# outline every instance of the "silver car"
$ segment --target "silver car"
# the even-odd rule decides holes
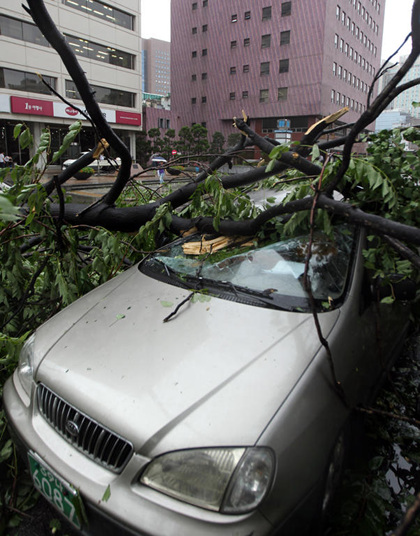
[[[338,225],[333,238],[316,233],[309,270],[312,300],[304,288],[304,276],[309,237],[303,236],[279,241],[226,246],[228,240],[191,237],[175,241],[60,312],[37,330],[24,346],[17,369],[4,388],[4,404],[15,437],[27,458],[35,486],[75,526],[90,535],[218,536],[253,536],[273,534],[300,534],[325,515],[341,468],[351,408],[370,401],[399,348],[407,329],[408,306],[404,300],[379,305],[362,258],[364,232]],[[331,351],[332,361],[319,337],[324,337]],[[313,310],[317,310],[320,334],[314,321]],[[382,343],[380,351],[376,338],[380,331]]]

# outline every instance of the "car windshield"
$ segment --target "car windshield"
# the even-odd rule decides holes
[[[210,246],[216,242],[195,235],[186,239],[181,239],[161,249],[146,259],[140,266],[142,272],[172,284],[195,290],[205,290],[214,295],[255,305],[294,310],[308,311],[310,307],[307,293],[304,286],[304,275],[309,243],[309,235],[294,237],[258,246],[248,244],[244,247],[233,246],[214,252]],[[335,230],[332,238],[321,232],[314,233],[311,249],[311,255],[308,272],[313,296],[318,305],[327,301],[329,308],[340,305],[343,300],[350,267],[351,256],[354,240],[354,234],[347,226],[338,226]]]

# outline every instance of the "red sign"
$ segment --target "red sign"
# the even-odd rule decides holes
[[[116,122],[120,124],[125,124],[137,126],[141,126],[142,122],[141,114],[131,112],[117,111],[116,112]]]
[[[65,113],[71,116],[74,116],[78,114],[79,113],[78,110],[77,110],[70,106],[69,106],[65,108]]]
[[[175,150],[172,150],[172,155],[176,155],[177,154],[177,150],[173,149]]]
[[[11,99],[11,111],[15,113],[33,115],[52,116],[54,115],[53,106],[52,102],[43,100],[12,96]]]

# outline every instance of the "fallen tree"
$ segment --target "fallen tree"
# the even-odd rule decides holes
[[[390,267],[418,280],[420,233],[420,165],[417,152],[407,153],[399,131],[367,135],[365,130],[397,95],[420,81],[400,83],[420,53],[420,0],[414,0],[412,19],[412,51],[397,73],[378,97],[369,100],[366,110],[354,125],[337,124],[346,109],[323,119],[309,129],[299,144],[284,146],[260,136],[249,126],[246,114],[233,120],[235,131],[241,134],[237,144],[215,159],[186,184],[162,194],[142,187],[138,180],[141,176],[131,175],[131,156],[128,149],[104,119],[88,81],[73,52],[55,26],[41,0],[28,0],[28,11],[46,38],[62,59],[82,98],[89,118],[97,134],[98,145],[47,183],[41,183],[43,158],[47,164],[57,162],[81,127],[80,123],[73,124],[62,147],[55,153],[51,153],[49,132],[45,131],[33,158],[25,165],[2,173],[2,178],[11,178],[14,183],[6,195],[1,195],[0,220],[2,287],[0,291],[1,372],[4,378],[14,369],[17,354],[27,333],[68,303],[109,278],[163,241],[193,229],[205,234],[231,236],[253,236],[282,218],[282,232],[290,232],[304,222],[308,230],[311,219],[317,226],[328,229],[337,217],[367,228],[369,233],[382,239],[367,259],[368,266],[380,275]],[[109,147],[122,159],[114,185],[100,200],[89,206],[76,204],[66,199],[62,187],[79,170],[88,165],[102,153],[106,155]],[[255,147],[265,155],[261,165],[236,175],[224,175],[218,171],[241,152]],[[281,202],[272,201],[268,208],[257,211],[247,196],[250,188],[266,188],[287,193]],[[27,125],[19,125],[15,131],[23,147],[32,142]],[[419,128],[410,128],[403,133],[405,139],[418,145],[420,141]],[[364,159],[353,154],[354,143],[364,141],[369,148]],[[15,509],[17,497],[15,475],[8,501]],[[325,141],[325,136],[346,128],[350,129],[347,135]],[[334,150],[344,144],[343,153]]]

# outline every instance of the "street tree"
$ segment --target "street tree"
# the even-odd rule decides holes
[[[223,153],[223,149],[225,144],[225,138],[221,132],[219,131],[215,131],[217,132],[214,132],[210,146],[210,151],[211,155],[218,155]]]

